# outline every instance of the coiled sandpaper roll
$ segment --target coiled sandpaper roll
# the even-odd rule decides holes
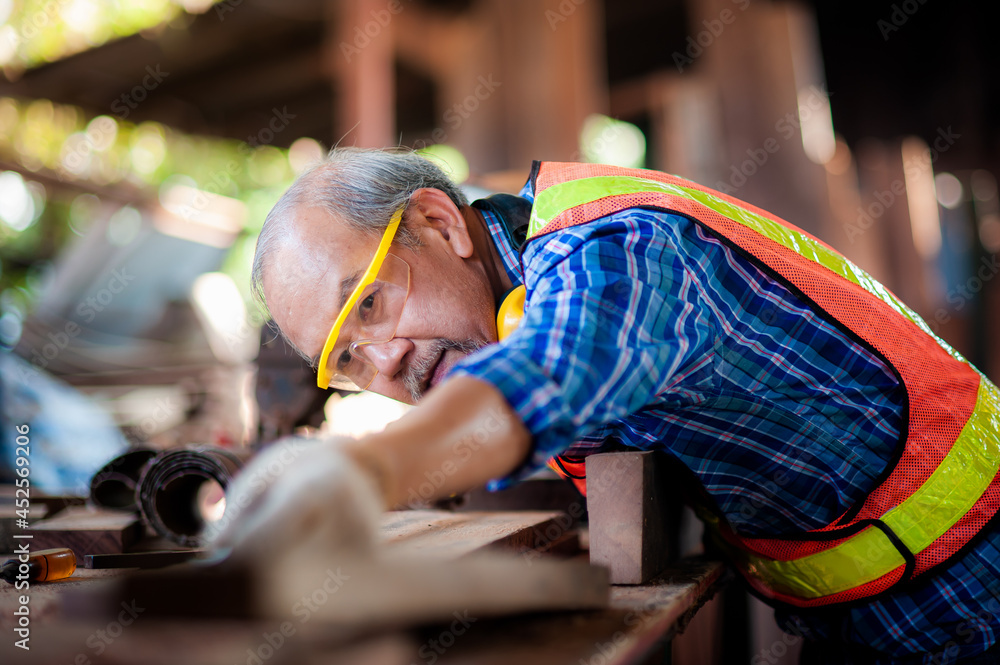
[[[206,483],[216,483],[223,491],[249,457],[249,453],[239,453],[222,449],[205,447],[182,449],[161,453],[146,466],[141,476],[138,491],[138,499],[143,519],[159,534],[183,546],[196,547],[203,544],[199,535],[207,523],[198,499]]]
[[[133,511],[139,511],[137,500],[137,489],[141,473],[144,467],[157,453],[153,450],[138,448],[129,451],[113,459],[100,469],[92,478],[90,486],[90,499],[96,506]]]

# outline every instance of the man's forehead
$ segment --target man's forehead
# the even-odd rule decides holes
[[[265,272],[264,287],[269,307],[277,323],[304,352],[313,353],[316,337],[327,332],[334,318],[370,263],[378,246],[378,238],[357,231],[330,219],[328,213],[312,209],[296,214]]]
[[[293,274],[305,276],[310,273],[314,278],[324,274],[328,281],[340,280],[359,269],[363,270],[373,257],[378,245],[378,236],[362,232],[336,219],[328,212],[315,208],[298,209],[292,214],[287,233],[283,237],[282,249],[284,268],[291,269]]]

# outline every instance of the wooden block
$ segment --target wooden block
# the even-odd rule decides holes
[[[29,531],[34,536],[30,547],[35,550],[50,548],[67,547],[73,550],[80,565],[84,562],[86,555],[120,553],[139,540],[143,534],[144,530],[142,523],[135,514],[128,512],[82,507],[69,507],[51,518],[33,524]]]
[[[609,567],[611,584],[642,584],[661,572],[669,562],[667,498],[665,489],[670,481],[659,458],[661,453],[646,452],[603,453],[588,456],[586,462],[590,563]]]

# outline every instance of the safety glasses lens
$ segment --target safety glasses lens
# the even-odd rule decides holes
[[[365,346],[389,342],[395,335],[409,291],[409,268],[406,262],[392,254],[388,254],[373,282],[365,287],[341,328],[337,343],[327,358],[327,368],[331,376],[330,387],[346,390],[363,390],[369,386],[377,373],[377,369],[364,352]]]

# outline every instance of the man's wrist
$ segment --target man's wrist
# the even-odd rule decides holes
[[[393,504],[394,488],[393,476],[388,461],[378,450],[368,443],[366,439],[353,441],[344,446],[343,452],[361,468],[373,482],[383,510],[390,508]]]

